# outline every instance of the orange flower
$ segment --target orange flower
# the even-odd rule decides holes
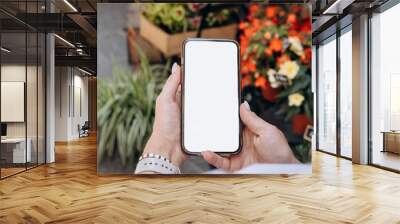
[[[261,20],[259,19],[255,19],[252,21],[252,25],[254,30],[258,30],[260,28],[261,24]]]
[[[293,24],[297,22],[297,19],[295,14],[293,13],[289,13],[287,17],[287,22],[291,24]]]
[[[268,6],[265,10],[265,15],[267,18],[271,18],[270,19],[275,17],[277,13],[277,7],[275,6]]]
[[[251,15],[252,13],[252,15],[258,12],[260,8],[261,7],[257,4],[253,4],[249,7],[250,13]]]
[[[254,30],[250,28],[248,28],[244,30],[244,32],[245,36],[251,38],[253,36],[254,32]]]
[[[247,65],[250,72],[255,72],[256,70],[256,64],[254,60],[249,60],[248,64]]]
[[[243,30],[248,27],[248,24],[245,22],[240,22],[239,25],[239,29],[242,30]]]
[[[266,84],[267,80],[264,76],[258,76],[256,79],[254,84],[256,88],[257,87],[263,89],[265,88],[267,83]]]
[[[241,64],[241,73],[244,74],[248,74],[250,72],[255,72],[257,70],[256,67],[256,62],[250,58],[249,60],[242,61]]]
[[[265,55],[268,56],[272,56],[273,53],[271,49],[267,47],[264,51]]]
[[[303,135],[305,130],[307,126],[308,125],[312,125],[312,120],[304,114],[297,114],[292,117],[292,128],[294,133],[299,135]]]
[[[271,39],[271,33],[267,31],[264,35],[264,38],[268,40]]]
[[[248,74],[249,71],[248,70],[247,66],[244,65],[240,67],[242,68],[239,70],[241,70],[241,74]]]
[[[275,38],[271,40],[270,45],[271,50],[275,52],[280,52],[282,50],[283,46],[283,44],[281,40],[277,38]]]

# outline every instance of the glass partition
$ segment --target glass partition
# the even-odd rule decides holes
[[[1,133],[0,156],[0,177],[1,179],[37,166],[37,165],[45,163],[45,61],[46,57],[45,46],[46,42],[44,34],[32,27],[18,20],[7,14],[0,12],[0,44],[1,48],[0,67],[0,95],[1,99],[0,112]],[[26,5],[27,1],[19,1],[17,13],[38,13],[43,12],[44,1],[31,1]],[[5,2],[1,2],[0,6],[5,6],[14,7],[15,5],[5,5]]]
[[[27,127],[26,124],[26,82],[27,68],[26,63],[27,59],[26,36],[26,32],[2,32],[1,37],[2,54],[1,59],[1,104],[0,108],[1,112],[1,123],[2,129],[1,146],[1,158],[2,164],[1,173],[2,177],[6,177],[22,171],[26,170],[26,162],[31,162],[31,152],[26,140]]]
[[[317,61],[318,65],[317,73],[318,79],[318,150],[336,154],[336,93],[336,54],[336,36],[333,36],[318,47],[318,57]]]

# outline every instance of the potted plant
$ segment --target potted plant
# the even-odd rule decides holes
[[[168,75],[170,64],[169,62],[164,65],[150,65],[146,57],[141,51],[138,51],[140,61],[136,70],[132,71],[114,68],[113,73],[113,79],[109,80],[99,80],[98,85],[98,113],[97,117],[98,125],[98,164],[110,164],[114,166],[115,160],[119,161],[120,167],[109,167],[109,171],[115,169],[118,173],[122,170],[128,170],[132,171],[140,156],[147,140],[151,133],[155,111],[155,101]]]
[[[311,21],[309,8],[299,5],[282,6],[274,5],[251,4],[246,20],[242,21],[239,26],[240,31],[242,87],[245,99],[251,104],[252,108],[261,114],[266,112],[268,118],[281,119],[275,124],[281,124],[288,139],[294,153],[301,162],[308,162],[310,158],[309,153],[311,144],[308,137],[304,138],[307,127],[312,126],[313,108],[313,95],[311,89]]]
[[[208,5],[207,4],[201,3],[189,3],[185,4],[181,3],[149,3],[142,6],[142,13],[140,17],[140,35],[150,42],[162,52],[167,57],[179,54],[181,50],[181,44],[186,39],[196,37],[201,21],[201,10]],[[235,9],[223,9],[217,12],[211,12],[206,15],[205,22],[202,32],[202,37],[211,38],[222,38],[235,39],[237,31],[237,24],[235,22],[234,17]]]

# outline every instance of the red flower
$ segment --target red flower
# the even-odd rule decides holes
[[[312,55],[312,51],[311,48],[306,48],[305,50],[304,48],[304,53],[301,57],[301,61],[306,64],[310,64]]]
[[[303,23],[300,29],[301,32],[310,33],[311,31],[311,23],[310,18],[307,18],[303,20]]]
[[[295,30],[291,29],[290,31],[289,29],[288,36],[289,37],[299,37],[299,33]]]
[[[311,118],[310,118],[304,114],[297,114],[292,117],[292,128],[294,133],[299,135],[303,135],[305,130],[307,126],[308,125],[312,125],[312,122]]]
[[[247,86],[251,85],[252,83],[252,81],[250,75],[244,75],[242,78],[241,83],[241,87],[242,89],[246,87]]]
[[[261,75],[257,77],[255,81],[255,87],[261,88],[263,96],[265,99],[271,102],[276,102],[277,98],[278,90],[271,87],[270,83],[269,82],[264,76]]]

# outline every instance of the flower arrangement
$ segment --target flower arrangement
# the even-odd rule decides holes
[[[311,27],[310,12],[309,8],[298,5],[283,6],[277,5],[268,5],[252,4],[249,8],[248,14],[245,20],[239,24],[240,31],[242,88],[245,90],[254,89],[254,91],[244,91],[244,97],[253,106],[257,108],[263,105],[277,108],[274,113],[284,117],[284,121],[291,123],[291,132],[295,135],[302,137],[308,124],[312,126],[313,98],[311,90]],[[304,162],[308,161],[310,157],[309,154],[310,142],[303,139],[301,143],[294,145],[292,148],[297,158]]]
[[[207,3],[186,3],[188,4],[180,3],[153,3],[149,4],[144,4],[143,9],[143,15],[150,21],[154,24],[158,26],[168,33],[171,34],[183,32],[194,31],[198,29],[200,25],[201,21],[201,10],[206,7]],[[206,16],[205,21],[206,23],[204,28],[214,27],[221,26],[231,23],[233,19],[232,16],[233,10],[223,9],[218,12],[211,12]]]

